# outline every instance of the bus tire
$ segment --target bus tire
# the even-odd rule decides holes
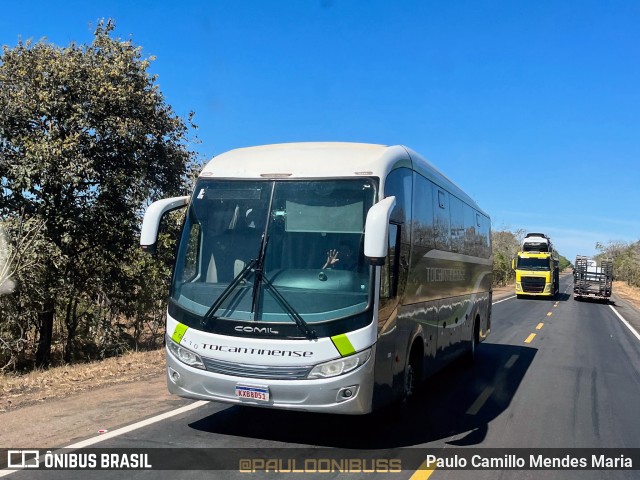
[[[416,340],[413,345],[406,365],[403,378],[402,404],[406,407],[410,405],[413,401],[415,399],[417,390],[421,382],[422,374],[422,359],[423,355]]]
[[[470,347],[466,355],[466,359],[469,364],[474,363],[477,353],[477,347],[479,343],[479,330],[480,318],[478,314],[474,321],[472,335],[470,343]]]

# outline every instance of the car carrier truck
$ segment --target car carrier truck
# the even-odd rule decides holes
[[[528,233],[525,237],[519,251],[511,264],[515,271],[516,279],[515,293],[519,299],[525,296],[548,296],[553,297],[559,293],[559,266],[558,255],[553,246],[549,237],[541,233]]]
[[[577,256],[574,266],[574,299],[579,299],[590,296],[601,299],[608,299],[611,295],[612,289],[613,267],[613,261],[609,259],[602,259],[599,266],[597,260],[584,256]]]

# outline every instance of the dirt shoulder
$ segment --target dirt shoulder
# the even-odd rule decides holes
[[[511,296],[515,295],[515,284],[503,286],[497,287],[493,287],[493,294],[492,299],[494,302]]]
[[[130,353],[121,356],[94,362],[55,367],[45,370],[36,370],[24,375],[8,375],[0,376],[0,413],[14,410],[28,405],[42,403],[48,400],[63,398],[83,392],[114,385],[141,381],[158,376],[164,373],[165,358],[163,349],[154,351]]]
[[[27,375],[0,377],[1,396],[0,401],[0,448],[52,448],[65,446],[80,440],[98,435],[101,429],[112,430],[181,406],[190,402],[168,394],[164,370],[164,351],[131,354],[90,364],[53,368],[46,371],[36,371]]]
[[[612,291],[614,298],[621,299],[633,305],[636,309],[640,310],[640,288],[630,286],[625,283],[627,282],[618,281],[614,281],[613,284]]]

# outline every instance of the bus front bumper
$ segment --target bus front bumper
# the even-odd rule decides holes
[[[191,367],[178,361],[168,349],[166,354],[167,368],[167,382],[169,391],[181,397],[202,400],[216,401],[249,406],[290,410],[358,415],[371,412],[374,378],[374,367],[375,351],[365,364],[346,374],[324,379],[282,380],[253,378],[225,375]],[[241,398],[236,395],[237,385],[253,387],[268,388],[269,397],[268,401]]]

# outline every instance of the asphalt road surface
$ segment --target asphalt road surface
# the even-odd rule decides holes
[[[457,362],[429,380],[420,392],[416,402],[399,414],[389,411],[363,417],[351,417],[277,411],[209,403],[159,422],[121,434],[93,446],[97,448],[211,448],[216,450],[200,450],[192,455],[234,456],[248,448],[260,453],[282,448],[295,448],[290,456],[303,464],[306,448],[350,449],[356,458],[362,451],[389,457],[389,451],[401,457],[405,447],[448,453],[490,448],[493,456],[502,457],[502,449],[553,449],[556,456],[565,456],[564,449],[613,448],[640,448],[640,341],[621,321],[613,309],[623,310],[623,316],[636,315],[632,310],[590,301],[574,301],[570,294],[571,276],[562,279],[559,297],[553,300],[508,298],[494,303],[491,336],[479,346],[476,361],[472,366]],[[635,465],[636,470],[520,470],[506,469],[461,471],[442,468],[416,469],[416,465],[403,463],[403,471],[394,473],[244,473],[237,470],[121,471],[20,471],[10,475],[10,479],[121,479],[181,478],[196,479],[225,478],[333,478],[438,479],[635,479],[640,478],[640,465]],[[166,450],[166,455],[181,455],[185,452]]]

